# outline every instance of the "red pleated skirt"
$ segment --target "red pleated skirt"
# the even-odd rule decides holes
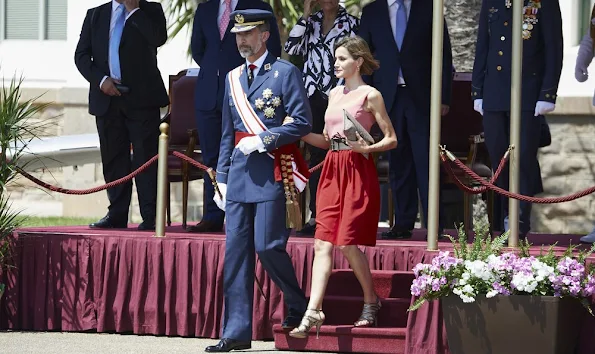
[[[375,246],[380,212],[380,188],[375,164],[371,155],[366,158],[361,154],[348,150],[329,151],[324,162],[318,187],[316,203],[316,229],[315,238],[330,242],[335,245],[358,245]]]

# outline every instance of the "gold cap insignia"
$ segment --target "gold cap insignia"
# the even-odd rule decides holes
[[[236,23],[240,24],[244,23],[245,20],[244,19],[243,15],[239,14],[238,13],[235,17],[235,19]]]

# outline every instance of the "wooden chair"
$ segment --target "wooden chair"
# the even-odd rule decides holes
[[[178,151],[198,161],[202,160],[195,119],[194,96],[196,77],[192,76],[186,76],[187,70],[182,70],[176,75],[169,75],[169,91],[170,103],[167,115],[162,119],[170,124],[169,140],[169,152]],[[187,225],[189,181],[196,180],[203,178],[203,171],[176,157],[170,155],[168,158],[167,224],[171,226],[171,213],[170,186],[171,182],[182,182],[183,205],[182,206],[182,225],[185,230]]]
[[[458,158],[480,176],[487,180],[491,180],[493,173],[487,150],[484,143],[482,116],[473,109],[473,101],[471,95],[471,73],[455,73],[453,81],[450,112],[441,119],[441,143]],[[470,231],[472,223],[472,195],[464,192],[464,228]],[[493,206],[494,196],[492,191],[487,191],[485,195],[487,206],[488,217],[491,226],[493,223]],[[469,185],[474,186],[480,185],[456,169],[459,179]],[[446,173],[441,183],[446,184],[455,183]]]

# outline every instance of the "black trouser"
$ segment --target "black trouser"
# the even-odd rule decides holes
[[[99,136],[104,178],[106,183],[119,179],[129,174],[157,154],[160,118],[160,108],[132,109],[128,107],[124,98],[114,97],[106,114],[95,118]],[[141,216],[144,221],[151,222],[155,220],[156,210],[157,164],[155,163],[135,177]],[[116,221],[127,222],[132,190],[132,181],[107,189],[109,202],[108,215]],[[133,149],[133,157],[130,156],[131,144]]]
[[[532,196],[543,191],[537,153],[540,143],[541,117],[535,117],[533,111],[521,111],[521,144],[520,149],[515,150],[516,155],[520,162],[520,175],[519,186],[520,194],[527,196]],[[484,111],[483,120],[485,139],[493,170],[496,170],[510,143],[510,111]],[[532,203],[521,201],[519,207],[519,231],[521,235],[526,235],[530,230],[530,220]],[[495,224],[505,230],[508,224],[508,198],[499,195],[495,206],[500,208],[499,215],[495,213]],[[500,187],[509,191],[509,164],[505,164],[500,178],[495,183]]]
[[[324,93],[323,95],[320,91],[316,90],[309,99],[311,107],[313,119],[312,133],[322,134],[325,125],[324,118],[328,103],[328,99]],[[320,169],[311,174],[309,181],[310,200],[309,207],[311,214],[311,218],[316,218],[316,197],[317,189],[320,177]],[[325,159],[327,151],[310,145],[307,146],[310,153],[309,166],[311,168],[319,164]]]

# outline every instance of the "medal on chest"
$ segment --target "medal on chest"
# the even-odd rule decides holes
[[[538,12],[541,7],[541,0],[530,0],[527,5],[523,9],[523,13],[522,36],[525,41],[526,40],[531,39],[532,31],[539,21],[537,17]]]

